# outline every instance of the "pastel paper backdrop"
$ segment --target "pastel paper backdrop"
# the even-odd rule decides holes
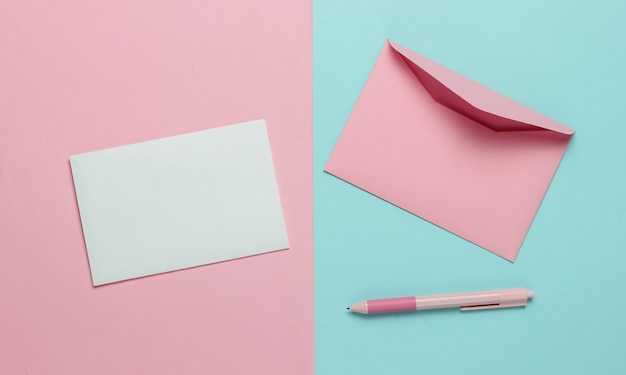
[[[626,51],[624,46],[626,4],[616,1],[515,1],[317,0],[314,4],[315,252],[316,373],[321,375],[348,374],[552,374],[626,373],[624,299],[620,297],[626,281],[626,198],[624,103],[626,99]],[[576,130],[514,264],[322,171],[387,38],[391,39]],[[368,317],[351,315],[344,308],[363,299],[516,287],[534,288],[536,296],[526,308],[462,313],[452,310]]]
[[[312,143],[312,106],[311,3],[307,1],[183,1],[10,0],[0,2],[0,374],[62,375],[85,374],[313,374],[313,350]],[[287,250],[93,288],[70,171],[69,155],[258,119],[266,119],[290,246]]]

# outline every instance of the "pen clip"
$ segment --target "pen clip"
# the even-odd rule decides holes
[[[461,306],[460,309],[462,311],[468,311],[488,309],[506,308],[511,307],[519,307],[526,306],[526,301],[520,302],[522,301],[518,302],[515,302],[495,304],[474,305],[468,306]]]

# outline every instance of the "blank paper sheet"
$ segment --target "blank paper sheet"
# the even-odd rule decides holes
[[[248,122],[93,152],[70,156],[70,161],[92,276],[93,284],[99,285],[289,248],[265,120]]]

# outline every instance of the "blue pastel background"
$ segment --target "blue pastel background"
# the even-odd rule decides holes
[[[527,1],[315,0],[314,5],[314,77],[316,333],[316,374],[544,374],[626,374],[626,1]],[[516,260],[513,264],[323,172],[323,167],[387,37],[392,39],[577,130]],[[345,306],[369,298],[504,288],[527,287],[536,290],[536,297],[527,308],[463,313],[453,310],[370,317],[350,315]]]

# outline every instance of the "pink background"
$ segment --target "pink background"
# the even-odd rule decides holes
[[[313,374],[312,117],[311,1],[213,1],[183,0],[131,1],[63,0],[55,1],[5,0],[0,3],[0,302],[0,374]],[[273,253],[93,288],[91,282],[68,161],[68,155],[256,119],[267,119],[291,249]]]

